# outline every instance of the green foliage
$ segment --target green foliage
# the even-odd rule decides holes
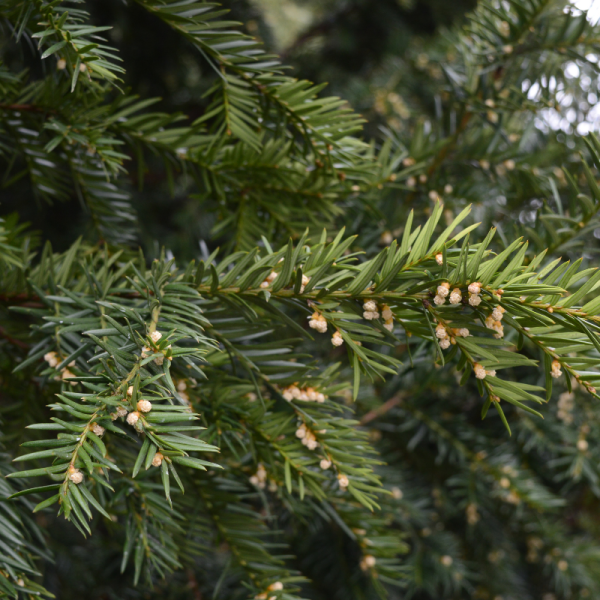
[[[159,101],[127,89],[127,71],[81,2],[7,2],[0,10],[12,32],[0,74],[0,152],[6,189],[23,194],[29,206],[79,201],[88,219],[82,236],[55,252],[44,229],[35,235],[13,214],[0,221],[0,368],[3,380],[0,527],[0,597],[73,596],[93,589],[93,597],[244,598],[444,598],[539,597],[539,589],[572,598],[599,594],[597,527],[590,526],[599,493],[596,402],[600,380],[600,273],[593,263],[592,234],[598,227],[600,144],[594,135],[568,143],[543,128],[538,117],[572,87],[567,60],[592,73],[598,28],[556,3],[532,0],[507,4],[485,2],[434,51],[453,54],[424,84],[442,90],[435,116],[388,123],[384,140],[366,144],[358,135],[364,121],[340,99],[321,95],[323,86],[288,77],[281,65],[215,3],[139,1],[137,8],[190,44],[210,73],[201,116],[156,111]],[[185,195],[201,209],[211,240],[198,239],[202,254],[187,264],[169,250],[137,249],[156,171],[164,174],[169,192]],[[90,567],[81,579],[57,583],[47,571],[53,552],[72,565],[78,549],[62,543],[73,525],[82,535]],[[14,50],[34,41],[35,69],[14,58]],[[586,501],[588,508],[563,520],[556,516]],[[547,407],[562,386],[557,417]],[[534,199],[540,214],[519,219]]]

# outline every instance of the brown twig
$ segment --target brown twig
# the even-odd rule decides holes
[[[390,410],[401,403],[405,396],[400,393],[388,400],[382,405],[377,408],[370,411],[361,418],[360,423],[361,425],[365,425],[379,417],[385,414]]]
[[[356,11],[356,6],[351,3],[344,5],[340,10],[329,15],[323,20],[316,23],[300,34],[294,42],[280,53],[281,60],[285,60],[288,56],[292,54],[307,42],[314,37],[326,34],[336,26],[338,20],[347,16]]]
[[[4,338],[14,345],[20,348],[25,350],[29,349],[30,345],[14,337],[8,333],[4,327],[0,326],[0,336]]]
[[[12,104],[0,103],[0,110],[12,111],[19,112],[25,112],[48,113],[54,113],[55,111],[46,108],[31,104]]]

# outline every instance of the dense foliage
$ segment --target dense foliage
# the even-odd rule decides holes
[[[416,9],[383,1],[364,23],[381,44],[362,43],[357,29],[368,2],[331,3],[334,18],[299,37],[285,55],[319,81],[329,71],[371,120],[371,124],[318,84],[295,78],[218,4],[192,0],[136,0],[126,4],[6,0],[0,7],[4,33],[0,67],[0,156],[2,171],[0,246],[0,597],[230,599],[415,598],[531,599],[594,598],[600,594],[598,395],[600,348],[600,272],[597,268],[600,142],[587,132],[597,98],[599,29],[563,1],[526,0],[482,2],[451,30],[435,20],[419,27]],[[408,45],[394,43],[387,21],[430,34]],[[349,74],[344,52],[330,50],[344,38],[365,59]],[[233,7],[258,30],[265,27],[254,4]],[[156,48],[161,39],[173,77],[164,76]]]

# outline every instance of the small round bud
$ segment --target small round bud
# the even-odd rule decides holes
[[[455,305],[460,303],[462,299],[462,295],[460,289],[455,287],[450,295],[449,301],[451,305],[452,304]]]
[[[479,295],[475,294],[470,294],[469,297],[469,304],[474,307],[477,307],[481,302],[481,298]]]
[[[449,284],[446,282],[444,282],[438,286],[436,291],[438,296],[439,295],[443,298],[447,297],[449,293]]]
[[[380,239],[380,243],[385,246],[389,246],[392,242],[394,238],[393,237],[392,233],[389,231],[385,231],[381,234]]]
[[[134,426],[138,421],[140,417],[140,413],[136,411],[129,413],[126,420],[128,424]]]
[[[324,470],[326,470],[330,468],[331,466],[331,461],[326,459],[322,459],[320,462],[320,468]]]
[[[49,352],[44,355],[44,360],[48,363],[50,367],[55,367],[59,362],[56,352],[51,351],[53,352]]]
[[[91,430],[94,434],[100,437],[105,433],[105,428],[101,426],[97,423],[93,423]]]
[[[156,331],[155,331],[151,333],[150,337],[154,343],[156,343],[162,338],[162,334],[160,332]]]
[[[146,400],[141,400],[137,402],[137,407],[138,411],[145,413],[151,412],[152,408],[152,404],[150,401]]]
[[[473,368],[475,375],[477,379],[485,379],[486,375],[486,371],[484,367],[479,363],[474,363]]]
[[[390,306],[384,305],[381,315],[384,320],[394,319],[393,318],[393,313],[389,307]]]
[[[363,304],[363,309],[364,311],[373,312],[377,311],[377,305],[375,301],[371,300],[365,300]]]
[[[336,331],[333,335],[331,341],[332,345],[337,347],[342,345],[344,342],[343,338],[340,332]]]
[[[80,484],[83,480],[83,473],[77,469],[73,469],[73,470],[70,469],[69,479],[74,483],[76,484]]]
[[[58,70],[62,70],[66,69],[67,64],[65,59],[64,58],[60,58],[57,62],[57,68]]]
[[[152,466],[157,467],[161,466],[164,457],[160,452],[156,452],[152,460]]]

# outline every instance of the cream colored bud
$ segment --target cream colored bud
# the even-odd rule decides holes
[[[83,480],[83,473],[77,469],[72,469],[74,470],[69,470],[70,474],[69,473],[69,478],[72,482],[76,484],[80,484]]]
[[[331,341],[332,345],[337,347],[342,345],[344,342],[343,338],[340,332],[336,331],[333,335]]]
[[[366,311],[373,312],[377,311],[377,305],[375,301],[371,300],[365,300],[363,304],[363,310]]]
[[[126,420],[128,424],[134,426],[138,421],[140,417],[140,413],[136,411],[129,413]]]
[[[478,363],[474,363],[473,368],[475,375],[477,379],[485,379],[486,375],[486,371],[484,367],[480,364]]]
[[[138,411],[145,413],[151,412],[152,408],[152,404],[150,401],[146,400],[141,400],[137,402],[137,407]]]
[[[155,331],[151,333],[150,337],[154,343],[156,343],[162,338],[162,334],[160,332],[156,331]]]
[[[443,263],[443,254],[441,253],[437,253],[435,256],[436,263],[441,266]]]
[[[152,466],[157,467],[161,466],[164,457],[161,452],[156,452],[152,460]]]
[[[94,434],[100,437],[105,433],[105,428],[101,426],[97,423],[93,423],[91,430]]]
[[[454,288],[454,289],[450,295],[449,302],[454,305],[458,304],[462,301],[462,296],[461,292],[459,288]]]
[[[44,355],[44,360],[48,363],[50,367],[55,367],[59,362],[56,352],[51,351],[53,352],[49,352]]]
[[[373,320],[379,318],[379,312],[375,311],[367,311],[363,312],[363,317],[367,320]]]
[[[389,231],[385,231],[381,234],[380,238],[380,242],[382,245],[389,246],[392,242],[394,238],[393,237],[392,233]]]
[[[278,581],[268,586],[267,590],[272,591],[278,591],[282,590],[284,586],[283,585],[280,581]]]
[[[326,470],[330,468],[332,463],[331,462],[331,461],[326,459],[322,459],[320,462],[320,467],[322,470]]]
[[[445,282],[443,283],[437,287],[437,295],[441,296],[443,298],[447,297],[449,293],[449,283]]]
[[[479,295],[475,294],[470,294],[469,297],[469,304],[474,307],[477,307],[481,302],[481,298]]]
[[[349,480],[347,476],[343,474],[339,474],[338,477],[338,482],[341,489],[347,488],[349,484]]]
[[[60,58],[57,62],[57,68],[58,70],[62,70],[66,69],[67,64],[65,59],[64,58]]]
[[[444,339],[448,337],[448,334],[444,325],[440,324],[438,324],[436,328],[436,337],[439,339]]]
[[[393,313],[390,308],[386,305],[383,309],[381,315],[384,320],[394,319],[393,318]]]

